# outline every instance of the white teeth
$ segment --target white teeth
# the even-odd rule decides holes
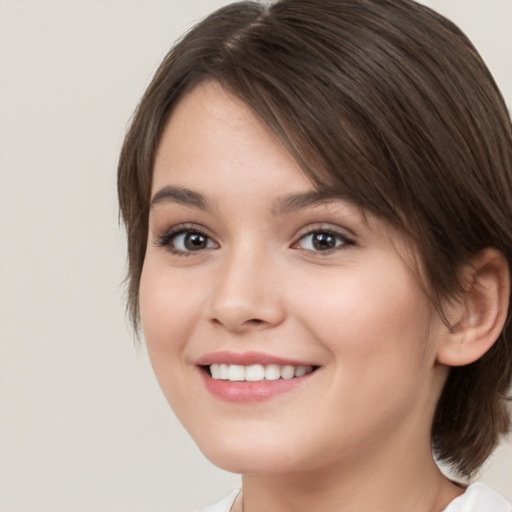
[[[306,366],[299,366],[295,368],[295,377],[300,377],[308,373],[308,370]]]
[[[220,379],[226,380],[229,379],[229,372],[228,365],[226,364],[221,364],[219,365],[220,369]]]
[[[244,381],[256,382],[266,380],[291,379],[295,377],[301,377],[313,371],[313,366],[298,366],[286,365],[282,366],[274,364],[265,365],[257,364],[247,366],[237,365],[230,365],[224,364],[213,364],[209,365],[211,377],[215,380]]]
[[[265,368],[265,380],[277,380],[281,377],[281,373],[280,368],[278,365],[272,364],[271,365],[267,365]]]
[[[210,371],[212,378],[216,380],[221,379],[220,370],[220,365],[218,364],[213,364],[211,365],[210,366]]]
[[[285,366],[284,366],[281,371],[281,377],[284,379],[288,379],[286,380],[293,378],[295,374],[295,369],[293,366],[289,365]]]
[[[233,381],[244,381],[245,379],[245,367],[240,365],[229,365],[228,368],[228,380]]]
[[[265,375],[265,371],[263,366],[259,364],[255,364],[257,365],[253,365],[246,367],[245,372],[245,380],[250,381],[260,381],[264,379]]]

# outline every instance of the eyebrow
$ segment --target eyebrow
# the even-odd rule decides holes
[[[150,203],[150,208],[158,204],[165,202],[173,202],[197,208],[201,210],[208,211],[213,209],[213,206],[209,200],[202,194],[184,187],[172,186],[165,186],[157,191],[153,196]]]
[[[201,193],[184,187],[169,185],[158,190],[151,199],[150,208],[158,204],[166,202],[173,202],[197,208],[204,211],[210,211],[214,209],[214,205]],[[273,206],[271,210],[272,214],[276,216],[282,215],[303,209],[309,206],[334,201],[341,198],[336,195],[332,195],[314,190],[306,192],[286,195],[278,199]]]
[[[282,197],[275,203],[272,209],[272,213],[277,216],[289,213],[314,205],[333,201],[341,199],[341,197],[337,195],[327,194],[323,192],[313,190],[303,193],[293,194]]]

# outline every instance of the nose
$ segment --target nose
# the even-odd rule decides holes
[[[220,325],[232,332],[240,333],[272,327],[279,325],[285,319],[285,311],[282,288],[279,284],[279,271],[269,258],[248,249],[242,249],[233,254],[222,263],[222,267],[214,278],[214,289],[210,309],[210,318],[213,323]]]

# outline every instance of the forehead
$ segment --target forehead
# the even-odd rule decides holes
[[[254,194],[266,180],[273,181],[276,186],[281,182],[293,193],[314,189],[314,185],[278,139],[247,105],[232,95],[215,82],[206,82],[197,86],[180,100],[174,109],[166,125],[157,150],[153,174],[153,192],[171,181],[178,185],[206,188],[221,187],[227,192],[238,186],[242,188],[252,187]]]

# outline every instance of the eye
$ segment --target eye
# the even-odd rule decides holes
[[[164,235],[157,241],[157,245],[167,247],[173,252],[179,254],[185,254],[210,249],[218,248],[218,244],[212,240],[209,236],[196,228],[184,228],[179,226],[172,229]]]
[[[202,233],[194,231],[185,231],[177,234],[173,236],[172,241],[173,246],[176,250],[181,251],[196,251],[204,249],[216,247],[216,244],[207,236]]]
[[[298,248],[309,251],[324,252],[330,251],[342,246],[349,245],[353,245],[352,241],[342,234],[327,230],[316,230],[303,235],[295,245]]]

